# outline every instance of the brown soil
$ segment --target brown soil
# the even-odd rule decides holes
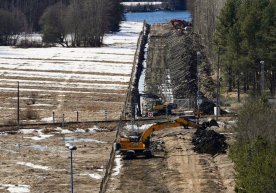
[[[19,133],[1,136],[0,141],[0,152],[1,156],[0,165],[0,188],[0,192],[9,192],[2,189],[1,184],[11,184],[16,185],[21,184],[26,185],[30,185],[30,192],[37,192],[41,193],[48,192],[70,192],[70,155],[69,150],[66,149],[65,145],[67,138],[82,139],[94,139],[105,143],[89,142],[76,142],[77,148],[73,155],[74,161],[74,172],[75,192],[98,192],[99,190],[101,179],[96,179],[88,175],[91,174],[96,174],[100,176],[104,175],[105,164],[107,163],[115,135],[115,132],[107,132],[83,133],[76,133],[66,134],[56,133],[55,128],[49,128],[44,128],[44,132],[53,136],[44,140],[35,141],[27,137],[33,137],[38,135],[34,132],[31,134],[23,134]],[[48,166],[49,170],[34,168],[18,164],[19,162],[30,163],[42,166]]]
[[[195,130],[193,129],[186,130],[182,128],[170,128],[154,133],[153,141],[157,141],[159,145],[158,151],[155,152],[155,157],[151,159],[146,159],[143,157],[138,157],[132,160],[122,160],[122,168],[119,176],[111,176],[107,189],[107,193],[161,193],[191,193],[189,192],[198,193],[203,192],[214,193],[234,193],[234,170],[233,164],[226,154],[216,155],[200,154],[193,151],[192,137]],[[172,26],[168,24],[162,25],[155,25],[151,27],[147,63],[146,76],[145,80],[146,84],[146,92],[153,93],[159,95],[161,92],[160,87],[164,82],[166,69],[170,68],[172,82],[172,86],[181,86],[181,95],[192,98],[194,93],[194,87],[197,85],[186,83],[193,78],[190,73],[195,75],[196,71],[191,68],[191,72],[186,70],[196,65],[195,55],[198,50],[203,51],[195,34],[188,32],[173,30]],[[203,69],[201,69],[202,80],[201,91],[208,96],[212,96],[213,84],[211,79],[210,66],[206,61]],[[216,129],[224,134],[232,131],[227,127]],[[209,69],[204,71],[205,67]],[[228,135],[232,138],[233,135]]]
[[[108,192],[123,193],[158,192],[172,192],[170,193],[181,192],[185,193],[192,192],[208,192],[212,193],[217,192],[221,192],[234,193],[234,181],[233,164],[225,154],[213,156],[206,154],[199,154],[194,152],[191,140],[192,134],[196,131],[192,129],[186,131],[182,128],[177,129],[167,129],[155,133],[153,140],[161,142],[162,148],[157,151],[154,158],[150,159],[146,159],[142,157],[131,160],[123,160],[123,166],[120,175],[117,177],[112,177],[109,183]]]

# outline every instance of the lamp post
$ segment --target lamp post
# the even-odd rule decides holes
[[[74,193],[74,189],[73,174],[73,151],[77,150],[77,147],[74,145],[70,144],[66,144],[66,146],[70,151],[70,166],[71,180],[70,179],[71,185],[71,193]]]
[[[219,99],[220,91],[220,79],[219,81],[220,75],[220,46],[218,49],[217,64],[217,90],[216,105],[216,120],[218,120],[218,118],[220,110],[219,107],[220,109],[220,104],[218,103],[220,103]]]
[[[260,84],[261,88],[261,94],[264,94],[264,89],[265,91],[264,86],[264,81],[265,83],[264,76],[264,66],[265,62],[264,61],[260,61],[261,67],[261,86]]]
[[[197,109],[199,112],[199,107],[201,103],[200,98],[200,69],[199,71],[200,59],[201,54],[198,50],[197,55]]]

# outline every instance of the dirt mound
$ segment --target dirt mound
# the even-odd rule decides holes
[[[212,130],[208,130],[198,129],[197,130],[194,134],[192,140],[192,142],[194,146],[193,150],[199,153],[207,153],[213,155],[221,153],[226,153],[227,145],[225,136],[216,132]]]
[[[213,115],[214,113],[214,108],[216,105],[215,103],[211,101],[206,98],[205,97],[205,101],[201,104],[200,104],[199,108],[200,112],[201,112],[206,115]],[[220,114],[223,115],[227,114],[227,112],[222,109],[220,109]]]

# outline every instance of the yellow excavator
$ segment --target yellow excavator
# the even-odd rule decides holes
[[[118,138],[116,145],[116,149],[121,151],[120,152],[126,159],[130,159],[140,155],[144,155],[147,159],[153,156],[153,152],[154,148],[151,144],[150,137],[151,139],[151,135],[154,131],[158,131],[165,128],[172,128],[182,126],[184,126],[184,128],[192,127],[193,128],[200,128],[204,129],[211,126],[218,126],[217,122],[214,120],[209,121],[201,124],[198,124],[190,120],[183,118],[178,118],[171,122],[164,122],[156,123],[148,128],[143,131],[145,132],[135,135],[131,135],[127,137],[126,136]]]

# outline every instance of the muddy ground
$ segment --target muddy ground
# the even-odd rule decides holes
[[[111,177],[108,188],[108,193],[130,193],[153,192],[160,193],[177,192],[186,193],[191,192],[195,193],[204,192],[215,193],[213,192],[234,193],[234,175],[233,164],[226,154],[223,154],[212,156],[208,154],[201,154],[194,152],[191,138],[196,129],[168,128],[167,129],[154,133],[153,141],[158,141],[159,147],[155,153],[155,157],[151,159],[146,159],[141,157],[131,160],[122,160],[122,170],[118,177]],[[226,134],[226,136],[231,136],[231,134]],[[220,129],[221,133],[224,130],[224,129]],[[229,142],[230,137],[228,137]]]

